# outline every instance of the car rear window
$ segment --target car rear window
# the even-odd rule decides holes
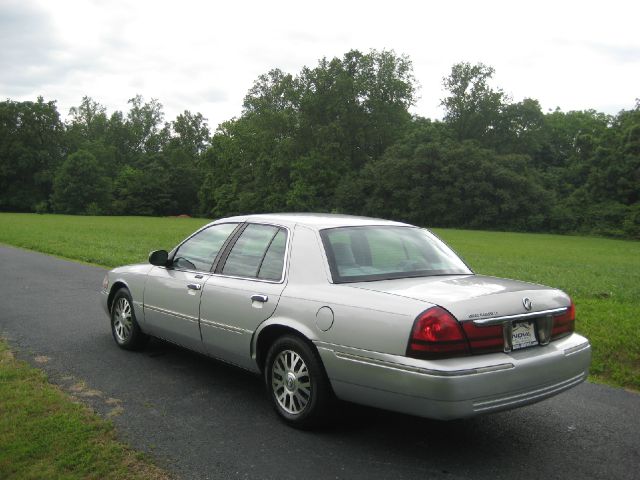
[[[424,276],[462,274],[472,273],[464,263],[449,247],[428,231],[415,227],[389,226],[362,226],[360,227],[343,227],[321,230],[321,236],[330,266],[333,281],[337,283]]]

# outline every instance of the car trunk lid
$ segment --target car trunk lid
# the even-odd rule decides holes
[[[420,300],[443,307],[453,314],[460,321],[465,321],[524,314],[549,310],[561,307],[567,307],[570,303],[569,297],[562,291],[541,285],[501,278],[474,274],[472,275],[455,275],[409,278],[346,284],[353,288],[368,290]]]

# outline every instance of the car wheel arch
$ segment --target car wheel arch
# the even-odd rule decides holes
[[[121,280],[117,280],[111,285],[110,290],[108,295],[107,304],[109,312],[111,312],[114,297],[119,290],[123,288],[127,289],[130,293],[130,290],[128,286],[125,282]]]
[[[295,335],[305,341],[317,352],[317,349],[313,342],[316,337],[312,330],[305,326],[293,321],[276,321],[266,322],[256,331],[252,344],[252,356],[256,362],[260,372],[264,372],[265,363],[268,352],[272,344],[280,337],[286,335]]]

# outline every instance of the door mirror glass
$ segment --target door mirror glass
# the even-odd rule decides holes
[[[150,253],[149,258],[149,263],[156,266],[166,266],[168,259],[168,252],[165,250],[157,250]]]

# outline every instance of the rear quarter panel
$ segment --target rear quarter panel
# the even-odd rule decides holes
[[[283,293],[274,316],[269,323],[275,323],[280,319],[287,324],[292,325],[299,324],[299,330],[306,333],[310,340],[334,345],[337,351],[342,346],[400,355],[404,355],[413,321],[420,312],[432,305],[426,302],[377,292],[353,289],[345,285],[329,283],[330,276],[318,233],[306,227],[296,226],[291,252],[288,283]],[[326,331],[321,328],[327,326],[318,321],[318,311],[324,307],[330,308],[333,315],[333,323]]]

